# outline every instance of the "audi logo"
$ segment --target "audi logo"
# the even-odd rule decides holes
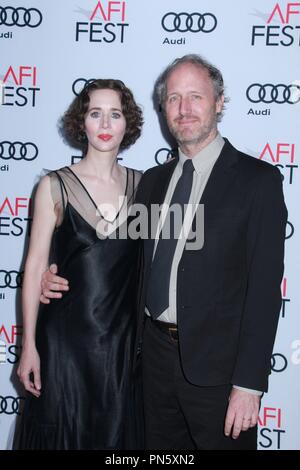
[[[91,79],[79,78],[73,82],[72,89],[73,93],[77,96],[78,96],[84,87],[88,84],[94,81],[96,79]]]
[[[155,158],[155,162],[159,165],[163,164],[168,160],[174,157],[176,157],[176,150],[171,150],[167,148],[162,148],[158,150],[157,150],[154,157]]]
[[[287,368],[288,364],[287,358],[282,354],[278,353],[276,353],[271,356],[271,370],[274,372],[282,372]]]
[[[11,415],[15,414],[20,415],[20,402],[26,398],[24,397],[17,397],[9,396],[3,397],[5,396],[0,396],[0,414],[4,414]]]
[[[276,85],[269,83],[262,85],[258,83],[254,83],[247,88],[246,95],[249,101],[253,103],[257,103],[261,102],[267,104],[273,103],[282,104],[284,103],[293,104],[300,102],[300,85],[293,84],[287,85],[281,83]]]
[[[182,12],[181,13],[169,12],[163,16],[161,23],[164,30],[168,32],[175,32],[175,31],[183,33],[188,32],[196,33],[200,32],[207,33],[214,31],[217,25],[217,19],[214,14],[208,13],[201,14],[196,12],[190,14]]]
[[[35,8],[31,8],[27,9],[23,7],[16,8],[8,6],[6,7],[0,7],[0,25],[9,26],[14,26],[23,27],[27,26],[31,28],[37,28],[41,23],[43,18],[42,14],[39,10]]]
[[[291,222],[287,221],[286,228],[286,232],[285,239],[287,239],[291,238],[294,234],[295,229],[294,228],[293,224]],[[288,234],[288,230],[289,228],[289,232]]]
[[[24,271],[20,272],[14,270],[8,271],[4,270],[0,270],[0,289],[7,288],[16,289],[22,287],[23,275]]]
[[[0,144],[0,158],[7,160],[11,159],[16,160],[21,160],[32,161],[37,157],[38,153],[38,148],[35,144],[31,142],[27,142],[23,143],[19,141],[12,142],[6,141],[2,141]]]

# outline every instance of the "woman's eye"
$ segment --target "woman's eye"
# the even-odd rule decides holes
[[[93,118],[99,118],[100,116],[100,112],[98,111],[94,111],[90,113],[90,116]]]
[[[117,119],[121,117],[121,114],[117,112],[113,112],[112,114],[112,118]]]

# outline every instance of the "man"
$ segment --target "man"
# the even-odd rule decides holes
[[[188,204],[204,204],[204,243],[201,249],[192,249],[188,242],[188,231],[180,237],[171,236],[168,241],[160,234],[167,220],[167,212],[154,231],[157,236],[144,242],[144,259],[143,284],[140,305],[141,327],[145,316],[142,351],[144,400],[146,431],[146,446],[150,449],[256,449],[257,421],[261,394],[267,390],[271,356],[276,332],[281,302],[280,287],[283,271],[284,236],[287,215],[283,197],[280,173],[275,167],[239,152],[218,133],[217,127],[224,105],[224,90],[222,74],[216,68],[197,55],[187,55],[173,62],[160,76],[156,85],[157,95],[169,128],[178,143],[179,158],[145,172],[138,189],[137,202],[145,205],[149,211],[153,204],[178,205],[183,208]],[[199,232],[195,219],[186,210],[185,225]],[[51,296],[49,289],[53,284],[45,282],[44,294]],[[45,278],[57,283],[62,279],[48,274]]]

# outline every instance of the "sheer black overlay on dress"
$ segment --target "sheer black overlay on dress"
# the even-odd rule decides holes
[[[112,236],[129,222],[131,216],[127,217],[141,173],[127,168],[126,189],[114,222],[106,221],[85,187],[72,168],[66,167],[50,173],[52,194],[60,215],[53,237],[50,260],[58,263],[59,275],[68,279],[70,288],[61,299],[52,299],[50,304],[40,306],[36,331],[36,342],[41,361],[42,397],[36,398],[30,394],[26,397],[24,410],[15,436],[14,449],[137,449],[142,447],[141,404],[138,377],[134,376],[132,368],[137,321],[136,303],[139,272],[140,241],[122,237]]]

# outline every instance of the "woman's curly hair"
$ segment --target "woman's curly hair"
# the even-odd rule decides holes
[[[119,94],[123,113],[126,121],[126,128],[124,136],[120,146],[120,151],[129,148],[140,136],[143,123],[142,109],[136,103],[132,93],[121,80],[111,79],[95,79],[87,82],[81,91],[75,98],[61,119],[61,131],[68,142],[75,147],[79,147],[85,154],[88,147],[88,142],[85,131],[85,117],[88,110],[91,92],[95,90],[104,89],[114,90]]]

